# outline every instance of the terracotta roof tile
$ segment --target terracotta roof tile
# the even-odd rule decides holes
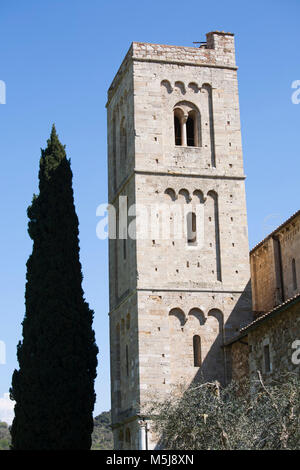
[[[258,325],[263,322],[270,317],[272,317],[275,313],[279,313],[282,309],[285,310],[290,304],[294,304],[295,303],[300,302],[300,293],[299,293],[294,296],[286,300],[286,301],[275,307],[271,310],[263,314],[250,323],[244,327],[240,329],[239,334],[234,338],[225,343],[225,346],[231,344],[235,342],[241,338],[247,335],[248,330],[254,328]]]

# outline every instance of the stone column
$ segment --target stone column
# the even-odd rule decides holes
[[[147,424],[145,421],[141,420],[138,422],[139,426],[139,450],[146,450],[146,428]]]
[[[182,146],[187,146],[187,138],[186,123],[188,118],[188,114],[184,114],[181,121],[181,130]]]

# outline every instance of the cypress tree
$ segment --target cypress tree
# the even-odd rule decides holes
[[[23,341],[18,344],[17,353],[20,369],[14,371],[12,379],[11,398],[16,401],[15,416],[11,430],[13,450],[41,449],[89,449],[91,445],[91,435],[93,428],[93,410],[95,401],[94,382],[96,376],[97,356],[98,351],[92,326],[93,314],[83,296],[81,265],[79,259],[78,221],[74,204],[70,161],[66,157],[65,147],[60,143],[53,124],[50,138],[47,142],[47,148],[41,151],[39,174],[39,195],[34,195],[32,203],[28,210],[28,232],[33,241],[33,250],[27,262],[25,301],[26,310],[23,325]]]

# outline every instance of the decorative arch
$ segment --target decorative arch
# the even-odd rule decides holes
[[[203,203],[205,202],[206,198],[204,196],[203,192],[200,190],[194,190],[193,195],[196,198],[194,199],[198,199],[198,202]]]
[[[211,92],[212,88],[211,84],[207,82],[206,82],[202,84],[201,89],[201,90],[205,90]]]
[[[188,85],[188,87],[192,92],[197,93],[199,92],[199,87],[197,83],[195,82],[190,82]]]
[[[189,317],[192,316],[196,318],[199,322],[201,326],[205,324],[206,319],[204,314],[203,311],[198,308],[193,308],[189,311],[188,315]]]
[[[175,90],[175,91],[179,91],[180,93],[185,94],[186,92],[185,86],[183,82],[179,81],[176,81],[174,86]]]
[[[217,320],[219,327],[219,332],[222,336],[223,335],[224,325],[224,316],[221,310],[217,309],[213,308],[215,309],[211,309],[208,313],[208,317],[213,317]]]
[[[170,310],[169,314],[169,318],[172,317],[173,317],[177,318],[180,324],[180,326],[184,326],[184,325],[186,322],[186,318],[184,312],[179,308],[174,308]]]
[[[176,197],[176,193],[175,193],[174,189],[170,188],[168,188],[164,191],[164,195],[165,194],[169,197],[170,197],[172,201],[175,201]]]
[[[161,88],[169,94],[171,94],[173,90],[171,84],[168,80],[162,80],[161,83]]]
[[[178,196],[182,196],[185,199],[186,203],[189,203],[191,200],[190,194],[188,190],[184,188],[183,188],[181,189],[180,189],[178,194],[180,195]]]

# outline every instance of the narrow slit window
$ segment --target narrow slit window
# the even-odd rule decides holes
[[[270,352],[270,350],[269,345],[265,345],[264,348],[264,360],[265,372],[270,372],[271,370]]]
[[[292,271],[293,283],[293,287],[295,291],[297,288],[297,278],[296,263],[295,259],[292,259]]]
[[[128,345],[126,345],[126,374],[128,378],[129,375],[129,358],[128,349]]]
[[[187,215],[187,238],[188,244],[195,244],[197,240],[197,233],[196,214],[193,212],[189,212]]]
[[[200,367],[201,365],[201,340],[199,335],[195,335],[193,338],[193,344],[194,362],[194,367]]]

